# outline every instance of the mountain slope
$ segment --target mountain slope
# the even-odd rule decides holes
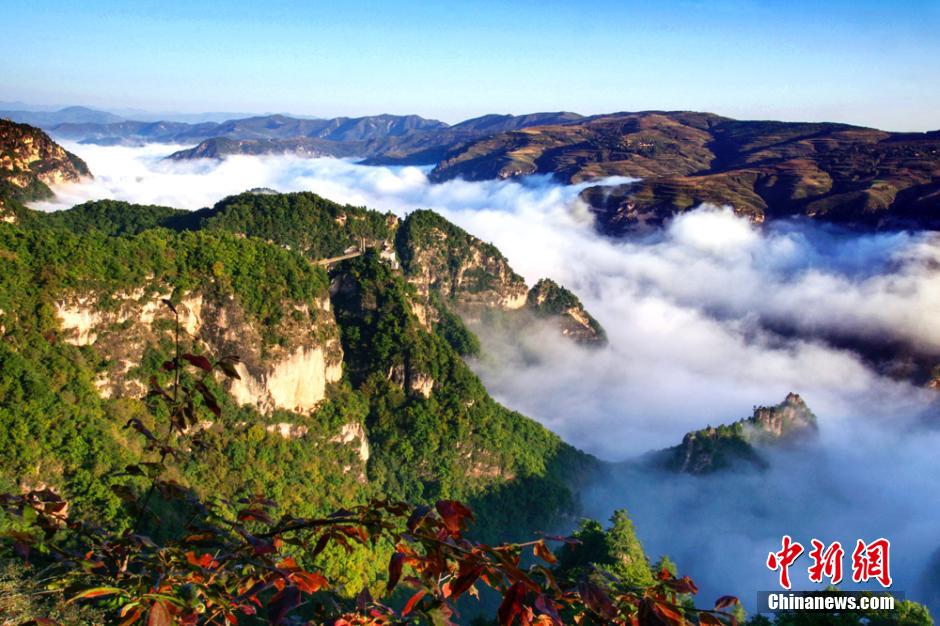
[[[31,126],[0,119],[0,218],[8,221],[16,219],[15,215],[20,203],[52,197],[51,185],[77,181],[84,177],[90,177],[91,173],[83,161],[54,142],[42,131]]]
[[[84,122],[64,123],[46,127],[55,137],[86,142],[107,144],[156,142],[167,143],[200,142],[213,137],[237,140],[293,139],[303,138],[329,141],[358,143],[400,137],[419,132],[447,128],[445,123],[412,115],[401,116],[380,115],[355,118],[341,117],[326,119],[293,118],[285,115],[268,115],[230,120],[220,123],[212,122],[190,123],[165,121],[145,122],[128,120],[105,124]]]
[[[224,409],[221,421],[199,424],[208,460],[189,465],[181,479],[204,492],[233,495],[243,485],[274,494],[284,505],[311,515],[358,501],[370,494],[427,502],[451,496],[472,502],[481,517],[480,532],[497,535],[502,520],[520,518],[516,506],[526,511],[522,524],[512,524],[523,533],[577,509],[573,488],[596,468],[597,462],[567,445],[540,425],[493,402],[440,327],[423,323],[415,312],[425,303],[382,246],[326,269],[311,260],[345,250],[350,242],[394,240],[397,218],[359,208],[337,205],[311,194],[270,195],[241,194],[197,213],[103,200],[53,214],[32,212],[17,225],[0,224],[0,328],[5,335],[0,351],[5,383],[0,390],[0,418],[21,427],[9,429],[0,446],[9,461],[0,479],[7,488],[42,481],[67,494],[75,506],[107,513],[116,510],[115,495],[95,490],[100,478],[138,456],[119,426],[140,410],[149,377],[157,374],[172,347],[173,314],[160,300],[169,298],[179,312],[185,349],[198,353],[241,355],[240,379],[210,381]],[[293,484],[279,468],[298,463],[306,481]],[[76,436],[90,445],[73,446]],[[472,335],[454,318],[465,337]],[[242,458],[256,459],[245,468]]]
[[[733,205],[735,210],[756,220],[794,215],[877,226],[916,224],[933,228],[940,227],[940,133],[891,133],[841,124],[740,121],[704,113],[676,112],[641,112],[598,116],[567,124],[532,127],[523,130],[496,134],[456,147],[442,158],[430,175],[433,180],[504,178],[546,172],[566,182],[588,181],[605,176],[625,176],[643,179],[635,184],[587,188],[581,196],[594,208],[601,231],[615,235],[660,224],[674,214],[705,202]]]
[[[49,128],[59,124],[70,123],[105,124],[120,122],[123,118],[114,114],[81,106],[71,106],[55,111],[42,111],[10,110],[0,111],[0,118],[4,118],[18,123],[22,123],[43,128]]]
[[[653,454],[651,458],[654,463],[672,471],[693,474],[707,474],[740,466],[765,467],[767,463],[760,453],[762,447],[794,443],[815,437],[818,431],[817,419],[799,395],[791,393],[780,404],[770,407],[757,407],[750,418],[714,428],[710,426],[704,429],[686,434],[681,444]]]
[[[97,201],[43,217],[41,223],[82,233],[94,228],[114,235],[139,233],[144,228],[159,226],[176,230],[227,231],[241,236],[256,237],[299,252],[312,261],[319,262],[373,249],[394,268],[400,267],[405,280],[413,287],[412,309],[424,326],[447,336],[461,353],[475,352],[476,340],[465,330],[462,319],[478,320],[483,313],[502,313],[508,323],[525,324],[533,316],[554,323],[563,334],[579,342],[599,344],[606,340],[602,326],[590,315],[572,292],[546,279],[530,290],[522,277],[515,273],[497,248],[478,239],[429,210],[414,211],[403,221],[393,214],[333,203],[312,193],[271,194],[247,192],[224,199],[211,208],[189,213],[163,207],[145,207],[112,201]]]

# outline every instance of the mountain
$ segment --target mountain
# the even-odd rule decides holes
[[[587,184],[580,196],[594,212],[599,230],[614,237],[657,227],[674,215],[704,203],[727,205],[755,221],[796,216],[877,228],[940,228],[940,130],[926,133],[894,133],[843,124],[736,120],[709,113],[648,111],[583,117],[566,112],[519,115],[487,115],[451,125],[415,116],[383,115],[359,118],[305,119],[276,115],[203,123],[121,121],[107,124],[73,122],[47,127],[56,137],[105,144],[156,142],[198,144],[173,154],[172,159],[221,158],[234,154],[291,154],[308,157],[327,156],[363,158],[366,165],[435,165],[429,176],[432,181],[505,179],[533,174],[549,174],[562,182]],[[587,183],[613,175],[640,180],[593,186]]]
[[[192,123],[163,121],[150,122],[125,120],[112,123],[62,123],[45,128],[58,138],[93,143],[109,144],[157,142],[162,143],[191,143],[213,138],[248,140],[309,138],[338,142],[364,142],[405,136],[413,133],[446,128],[447,124],[413,115],[402,116],[380,115],[355,118],[342,117],[327,119],[296,118],[283,115],[267,115],[217,122]]]
[[[122,121],[122,117],[111,113],[80,106],[71,106],[55,111],[16,110],[0,110],[0,119],[6,119],[16,122],[44,128],[48,128],[67,123],[92,124],[108,124]]]
[[[186,349],[207,354],[239,354],[238,379],[211,381],[226,418],[199,424],[211,453],[206,461],[187,466],[184,478],[202,492],[232,495],[244,481],[311,515],[359,501],[371,492],[422,503],[449,496],[469,501],[480,516],[480,532],[496,534],[508,519],[521,533],[577,512],[576,488],[597,468],[597,463],[536,423],[497,404],[459,356],[478,344],[457,312],[524,308],[529,290],[497,251],[427,211],[406,218],[334,203],[312,194],[244,193],[197,212],[108,201],[91,202],[53,214],[26,210],[17,224],[0,225],[0,327],[6,339],[0,345],[0,367],[8,384],[0,385],[0,416],[15,414],[25,430],[0,443],[7,462],[0,484],[50,484],[80,507],[115,510],[111,494],[93,491],[93,482],[140,453],[128,447],[119,426],[141,408],[150,376],[157,375],[171,345],[173,312],[160,301],[170,299],[179,313]],[[421,242],[441,231],[454,235],[455,247],[429,257]],[[291,483],[278,467],[302,467],[303,482]],[[254,460],[250,470],[231,471],[246,455]]]
[[[589,314],[575,294],[566,288],[549,279],[541,279],[532,287],[527,296],[527,306],[537,317],[546,318],[559,318],[563,334],[571,337],[582,343],[595,344],[606,344],[606,333],[598,321]]]
[[[742,466],[765,468],[768,464],[760,453],[761,448],[792,443],[814,438],[818,431],[817,418],[798,394],[790,393],[781,404],[770,407],[757,407],[750,418],[743,419],[728,425],[707,428],[686,434],[680,445],[652,454],[651,461],[671,471],[700,475]]]
[[[522,115],[488,115],[451,125],[413,115],[401,116],[383,115],[355,118],[341,117],[329,119],[303,118],[277,114],[225,120],[221,122],[205,121],[189,124],[177,116],[157,121],[116,119],[111,123],[92,123],[82,120],[44,125],[45,129],[62,139],[107,145],[134,145],[147,142],[180,143],[199,142],[198,146],[173,154],[174,159],[199,158],[221,158],[233,154],[296,154],[302,156],[348,156],[366,158],[375,164],[432,164],[438,161],[447,149],[490,133],[513,130],[541,124],[571,122],[582,118],[576,113],[560,112]]]
[[[50,185],[77,181],[84,177],[90,177],[91,173],[83,161],[54,142],[43,131],[28,125],[0,119],[0,218],[6,221],[14,219],[20,203],[52,197]]]
[[[241,139],[213,138],[202,141],[194,147],[172,153],[167,158],[173,160],[208,159],[221,159],[233,155],[252,155],[287,154],[308,158],[331,156],[336,157],[354,157],[359,155],[360,142],[337,142],[317,138],[299,137],[290,139]]]
[[[757,221],[794,215],[880,227],[912,225],[940,228],[940,131],[925,133],[893,133],[841,124],[741,121],[706,113],[653,111],[596,116],[572,123],[541,126],[491,135],[450,150],[431,172],[431,180],[508,178],[536,173],[551,174],[565,182],[582,182],[608,176],[639,177],[639,182],[586,188],[581,196],[594,209],[600,230],[614,236],[658,225],[676,213],[706,202],[732,205],[736,211]]]
[[[576,113],[563,111],[561,112],[545,112],[519,115],[501,114],[491,114],[465,120],[450,127],[453,131],[468,131],[478,133],[494,133],[520,129],[528,127],[574,122],[584,119],[582,115]]]

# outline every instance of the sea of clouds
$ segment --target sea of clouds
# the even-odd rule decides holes
[[[164,161],[178,146],[154,145],[136,148],[65,144],[89,163],[96,180],[59,188],[57,200],[35,206],[49,211],[103,197],[197,209],[249,188],[268,187],[281,191],[310,190],[337,201],[405,214],[417,208],[431,208],[500,249],[529,283],[547,276],[571,288],[607,330],[610,345],[600,349],[579,348],[541,325],[514,337],[479,328],[486,353],[472,364],[497,399],[547,425],[573,444],[609,461],[620,461],[679,442],[686,431],[747,417],[755,405],[776,404],[790,391],[798,392],[820,418],[821,440],[807,449],[779,453],[769,472],[703,478],[663,476],[627,465],[586,494],[586,513],[605,518],[617,507],[628,507],[650,554],[670,553],[684,571],[705,582],[705,593],[747,593],[775,587],[774,576],[762,564],[786,532],[808,545],[811,537],[853,545],[856,537],[892,539],[896,588],[924,598],[923,576],[928,558],[940,545],[940,502],[936,393],[889,375],[844,346],[871,343],[940,360],[940,238],[930,233],[857,233],[795,221],[757,227],[725,208],[704,206],[674,219],[661,232],[627,240],[612,240],[596,234],[589,210],[577,199],[582,186],[557,184],[541,176],[521,181],[428,183],[426,167],[366,167],[346,160],[235,156],[223,161]]]

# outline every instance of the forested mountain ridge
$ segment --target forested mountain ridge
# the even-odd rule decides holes
[[[376,249],[324,269],[293,250],[250,236],[190,221],[186,228],[138,227],[153,222],[153,214],[176,219],[193,217],[158,207],[141,207],[138,223],[128,218],[138,207],[113,203],[130,235],[87,205],[71,213],[33,214],[19,224],[0,224],[0,367],[4,371],[0,386],[1,450],[5,460],[0,479],[4,492],[45,486],[66,497],[74,510],[109,519],[119,511],[117,495],[108,490],[106,477],[140,458],[141,451],[121,426],[130,418],[146,419],[147,383],[172,352],[173,314],[163,300],[172,302],[180,317],[184,349],[197,354],[239,354],[238,377],[207,380],[221,407],[221,417],[198,423],[202,454],[181,468],[179,480],[204,494],[268,493],[296,513],[314,516],[379,495],[419,503],[454,497],[470,502],[478,513],[478,531],[495,538],[507,527],[520,535],[570,518],[579,510],[574,488],[598,468],[597,461],[569,446],[537,423],[494,402],[452,345],[454,332],[473,337],[453,315],[446,329],[425,326],[414,312],[416,292]],[[375,578],[375,566],[338,557],[334,566],[360,582]],[[315,249],[331,250],[331,243],[310,241]]]
[[[589,182],[613,175],[642,179],[614,187],[588,187],[581,196],[594,210],[600,230],[614,236],[658,226],[675,214],[706,202],[730,206],[757,221],[795,216],[881,228],[940,227],[940,132],[897,133],[843,124],[737,120],[709,113],[681,111],[642,111],[584,117],[566,112],[510,116],[489,115],[452,125],[410,116],[323,120],[300,120],[279,115],[194,125],[171,123],[61,124],[50,129],[59,137],[103,143],[144,142],[198,142],[196,147],[173,154],[173,159],[220,158],[233,154],[289,153],[307,157],[329,156],[365,158],[365,164],[432,164],[431,181],[504,179],[533,174],[549,174],[561,182]]]
[[[16,201],[17,214],[0,232],[3,266],[0,297],[4,381],[0,404],[5,415],[3,484],[7,490],[45,485],[68,497],[77,510],[95,510],[106,519],[118,510],[117,501],[98,482],[139,454],[118,427],[121,420],[144,412],[148,378],[157,372],[171,345],[173,310],[177,310],[187,350],[219,355],[238,354],[237,378],[213,380],[225,418],[198,424],[212,461],[185,468],[185,479],[207,493],[228,493],[249,486],[278,495],[284,504],[319,513],[379,493],[417,502],[452,496],[469,500],[479,507],[482,532],[493,532],[517,512],[502,509],[501,498],[520,489],[540,503],[526,509],[534,526],[578,509],[572,487],[598,466],[594,459],[575,450],[537,424],[496,404],[459,356],[479,349],[474,335],[462,324],[460,312],[476,307],[512,310],[525,307],[527,287],[499,252],[430,212],[416,212],[403,222],[396,216],[331,202],[312,194],[244,193],[197,212],[103,200],[52,213],[33,212]],[[422,243],[429,232],[447,232],[452,244],[429,257]],[[306,468],[302,483],[284,482],[284,465],[295,461]],[[226,470],[248,456],[258,460],[249,471],[231,475]],[[446,277],[434,275],[441,266],[449,268]],[[352,256],[324,265],[321,260]]]
[[[650,458],[654,463],[672,471],[700,475],[738,467],[765,468],[767,463],[760,451],[764,447],[796,443],[813,439],[818,433],[817,418],[799,395],[790,392],[782,403],[767,407],[755,407],[752,417],[716,427],[708,426],[703,429],[686,434],[679,445],[651,454]]]

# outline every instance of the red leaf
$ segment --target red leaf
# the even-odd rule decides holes
[[[401,613],[403,617],[412,611],[415,605],[426,595],[427,591],[423,589],[421,589],[412,596],[404,606]]]
[[[188,353],[181,355],[181,358],[187,361],[194,366],[207,372],[212,371],[212,364],[206,357],[199,355],[195,355]]]
[[[194,552],[187,552],[186,555],[187,561],[191,564],[204,568],[212,568],[214,561],[211,554],[206,553],[197,558]]]
[[[464,527],[466,519],[473,519],[473,515],[471,511],[461,503],[453,500],[443,500],[436,503],[436,508],[442,519],[445,526],[451,534],[459,534]]]
[[[550,564],[555,564],[557,560],[553,553],[549,550],[543,540],[534,545],[533,549],[533,553],[540,558]]]
[[[617,612],[610,598],[602,589],[591,583],[584,582],[579,585],[579,593],[585,605],[591,610],[608,620],[612,619],[616,616]]]
[[[388,580],[386,588],[386,593],[391,593],[401,578],[403,566],[405,562],[406,556],[404,553],[396,552],[391,557],[388,568]]]
[[[526,588],[521,582],[517,582],[508,589],[498,610],[498,622],[500,626],[510,626],[514,620],[516,616],[522,612],[522,602],[526,593]]]
[[[549,616],[554,624],[557,626],[562,626],[563,623],[558,613],[553,600],[540,593],[536,598],[535,603],[535,607],[544,614]]]
[[[699,622],[700,626],[724,626],[723,622],[716,617],[708,613],[703,612],[699,614]]]
[[[173,626],[174,622],[167,604],[162,601],[155,601],[151,608],[148,619],[148,626]]]
[[[739,599],[734,596],[727,595],[721,597],[716,600],[715,609],[718,610],[726,608],[734,605],[739,604]]]
[[[470,588],[482,574],[483,568],[483,564],[470,564],[465,569],[462,565],[459,575],[451,583],[451,595],[456,599]]]
[[[80,592],[71,598],[68,602],[70,603],[80,599],[94,598],[122,593],[121,589],[114,587],[97,587],[95,588],[91,588]]]
[[[678,593],[687,594],[695,594],[699,591],[697,587],[690,577],[685,576],[681,579],[668,580],[665,584]]]
[[[300,571],[295,573],[290,576],[291,581],[303,592],[308,593],[314,593],[320,589],[328,587],[328,581],[323,575],[313,572]]]
[[[652,606],[653,611],[666,623],[676,626],[683,626],[685,622],[684,618],[680,614],[664,604],[655,601]]]
[[[125,618],[120,622],[119,626],[129,626],[137,622],[142,615],[144,611],[143,607],[139,606],[133,607],[130,609],[126,608],[133,605],[125,605],[125,607],[121,612],[121,616]]]

